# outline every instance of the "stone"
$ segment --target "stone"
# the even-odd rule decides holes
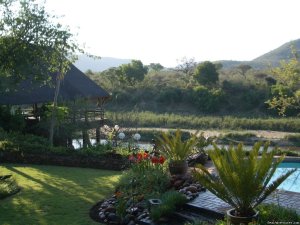
[[[99,215],[100,220],[102,220],[102,221],[106,219],[106,217],[104,213],[102,212],[100,212]]]
[[[111,222],[119,222],[119,217],[114,213],[109,213],[107,217],[108,221]]]
[[[132,220],[126,225],[136,225],[136,223]]]
[[[194,193],[198,192],[198,188],[195,186],[191,185],[191,186],[186,187],[186,191],[190,191],[188,192]]]
[[[115,213],[116,212],[116,208],[114,206],[110,206],[106,208],[105,207],[104,212]]]

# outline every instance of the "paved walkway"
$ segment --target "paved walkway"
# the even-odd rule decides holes
[[[202,208],[213,211],[218,213],[225,214],[226,211],[232,207],[208,191],[199,194],[199,196],[192,201],[188,203],[190,205],[194,207]],[[285,191],[280,190],[275,193],[274,193],[265,200],[264,203],[274,203],[284,207],[291,208],[295,210],[300,214],[300,193]]]

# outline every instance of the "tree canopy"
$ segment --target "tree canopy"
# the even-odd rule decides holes
[[[142,81],[147,73],[148,72],[148,68],[145,66],[143,64],[140,60],[132,60],[131,63],[125,64],[124,64],[120,66],[121,74],[119,74],[119,77],[123,77],[121,78],[128,82],[128,84],[133,85],[137,82]]]
[[[1,14],[0,19],[0,77],[6,89],[11,85],[10,87],[19,82],[26,79],[30,79],[34,82],[39,82],[43,83],[50,80],[50,74],[54,72],[59,72],[63,75],[68,68],[71,59],[75,59],[75,51],[81,51],[68,27],[64,27],[60,24],[55,22],[56,17],[47,13],[43,5],[38,4],[36,0],[2,0],[0,3],[0,10]]]
[[[194,77],[200,84],[205,85],[211,85],[216,84],[219,78],[219,73],[218,73],[216,65],[209,61],[206,61],[199,64],[198,65],[195,70]]]
[[[300,65],[297,57],[296,56],[288,61],[281,61],[280,66],[272,69],[271,72],[273,76],[276,80],[276,84],[272,86],[272,98],[267,101],[267,103],[271,109],[276,109],[279,115],[285,116],[288,110],[298,110],[300,107]]]

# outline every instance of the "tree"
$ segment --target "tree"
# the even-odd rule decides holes
[[[253,68],[249,65],[245,64],[242,64],[237,67],[238,71],[241,75],[245,77],[248,70],[252,69]]]
[[[194,75],[194,77],[200,84],[205,85],[212,85],[216,84],[219,78],[219,73],[218,73],[216,65],[209,61],[205,61],[205,62],[200,63],[196,68]]]
[[[281,61],[280,66],[272,69],[271,72],[276,81],[276,84],[272,86],[271,93],[273,97],[266,102],[271,109],[276,109],[281,116],[285,116],[288,110],[298,110],[300,107],[300,67],[298,59],[295,54],[295,57],[288,61]]]
[[[4,79],[9,83],[14,84],[26,79],[30,79],[34,82],[46,82],[51,80],[50,74],[59,72],[64,74],[68,68],[71,59],[75,59],[74,51],[80,50],[77,46],[69,29],[59,24],[52,22],[56,17],[48,14],[43,6],[36,4],[35,0],[6,0],[0,2],[0,10],[2,14],[0,22],[0,77]]]
[[[183,59],[178,60],[179,63],[175,69],[176,71],[181,72],[188,76],[192,76],[193,74],[197,63],[196,63],[194,58],[187,59],[189,58],[185,57],[181,58]]]
[[[143,63],[139,60],[132,60],[131,63],[125,64],[120,66],[120,67],[122,74],[127,82],[128,82],[128,84],[132,85],[132,86],[136,84],[136,82],[139,82],[143,80],[148,71],[147,67],[143,65]]]
[[[53,145],[53,136],[55,121],[55,117],[57,105],[57,97],[59,93],[60,85],[60,81],[68,69],[72,60],[75,60],[75,51],[82,51],[74,40],[72,34],[68,28],[52,21],[57,18],[47,13],[43,5],[39,5],[36,0],[2,0],[0,3],[0,10],[1,14],[0,21],[0,78],[4,80],[6,85],[18,83],[23,80],[29,80],[43,84],[51,80],[51,74],[56,74],[55,93],[53,104],[53,114],[49,134],[50,144]],[[10,89],[15,85],[9,85]]]
[[[156,71],[156,72],[161,70],[165,68],[159,63],[149,63],[151,64],[147,67],[150,69]]]

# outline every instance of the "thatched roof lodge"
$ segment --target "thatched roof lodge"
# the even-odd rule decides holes
[[[65,74],[64,78],[61,83],[61,86],[59,94],[59,101],[73,101],[77,99],[96,100],[100,100],[101,102],[108,99],[110,96],[108,92],[104,90],[77,68],[72,64],[69,71]],[[35,84],[29,81],[25,81],[21,83],[16,92],[11,92],[5,93],[0,96],[0,105],[29,105],[33,104],[53,102],[55,89],[54,85],[50,86],[48,85],[40,86],[40,84]]]

